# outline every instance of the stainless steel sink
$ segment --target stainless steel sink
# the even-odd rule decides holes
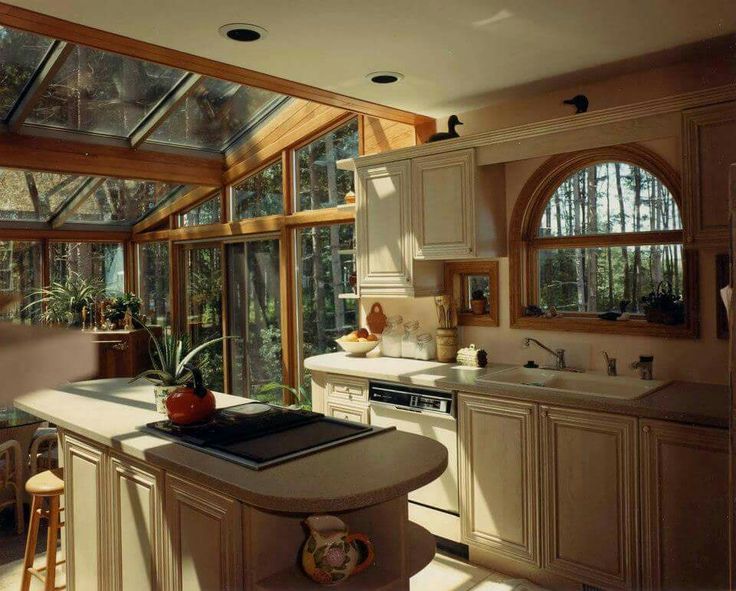
[[[478,377],[476,381],[494,384],[522,386],[536,388],[551,392],[571,393],[621,399],[635,399],[643,397],[669,383],[659,380],[644,380],[628,377],[613,377],[596,374],[575,373],[571,372],[516,367],[510,369]]]

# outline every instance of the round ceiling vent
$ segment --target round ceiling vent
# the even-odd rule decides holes
[[[367,79],[376,84],[392,84],[398,82],[404,78],[403,74],[397,72],[385,71],[381,71],[379,72],[373,72],[366,75]]]
[[[258,41],[266,37],[268,33],[267,30],[256,25],[243,23],[232,23],[221,26],[219,29],[221,35],[231,40],[239,42],[253,42]]]

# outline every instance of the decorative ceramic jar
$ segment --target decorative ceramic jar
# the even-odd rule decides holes
[[[154,395],[156,411],[161,414],[167,414],[166,404],[166,400],[170,394],[174,392],[179,386],[177,385],[154,385]]]
[[[455,362],[457,354],[457,328],[438,328],[436,333],[437,355],[437,360],[441,362]]]
[[[403,330],[402,326],[403,318],[399,315],[387,317],[387,325],[381,336],[381,351],[384,356],[393,357],[401,357],[401,346],[403,334]]]
[[[302,550],[302,565],[307,575],[317,583],[325,585],[335,585],[364,570],[373,563],[375,555],[373,545],[365,534],[357,533],[349,534],[347,525],[337,517],[329,515],[319,515],[306,518],[305,523],[309,530],[309,536]]]
[[[404,323],[404,334],[401,343],[401,358],[415,358],[416,351],[417,337],[419,330],[419,321],[414,320]]]

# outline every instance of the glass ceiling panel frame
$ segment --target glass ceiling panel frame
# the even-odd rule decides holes
[[[51,40],[48,49],[13,104],[9,108],[4,122],[9,131],[16,132],[22,127],[30,128],[39,134],[64,139],[77,139],[117,145],[123,144],[133,148],[144,146],[184,153],[200,153],[223,156],[238,145],[252,132],[289,101],[292,97],[269,91],[274,97],[245,120],[244,124],[216,148],[150,139],[156,130],[178,111],[180,106],[196,89],[209,80],[215,83],[232,85],[233,96],[243,89],[265,90],[217,78],[209,78],[202,75],[157,64],[113,52],[78,45],[7,27],[0,28],[36,38],[42,43],[45,38]],[[33,122],[30,117],[59,72],[78,48],[95,52],[102,56],[107,55],[134,63],[148,64],[152,67],[165,68],[182,74],[176,83],[145,113],[137,124],[133,125],[126,136],[54,125],[46,125]]]

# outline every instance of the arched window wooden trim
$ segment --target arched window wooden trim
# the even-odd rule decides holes
[[[698,336],[698,279],[697,251],[685,248],[689,229],[646,232],[558,237],[538,237],[538,231],[545,207],[555,191],[569,176],[584,167],[603,162],[623,162],[643,168],[657,177],[667,188],[679,208],[683,224],[687,223],[681,189],[680,175],[665,160],[655,153],[637,144],[629,144],[556,155],[549,159],[533,173],[524,186],[514,207],[509,228],[510,302],[511,326],[516,328],[646,335],[669,337],[693,338]],[[543,248],[560,248],[669,243],[683,244],[683,295],[686,305],[686,321],[684,325],[670,326],[651,324],[643,320],[633,320],[626,322],[613,322],[601,320],[588,314],[574,313],[564,314],[552,319],[524,316],[524,307],[537,303],[537,252]]]

